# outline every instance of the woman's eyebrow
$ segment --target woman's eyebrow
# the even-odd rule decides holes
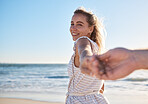
[[[77,23],[80,23],[85,24],[83,22],[79,21],[77,21]]]

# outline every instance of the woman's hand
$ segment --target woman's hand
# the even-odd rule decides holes
[[[125,77],[126,76],[133,72],[135,68],[136,62],[136,60],[135,59],[132,51],[124,48],[117,48],[110,50],[107,52],[101,55],[97,56],[92,56],[87,62],[87,63],[89,67],[87,73],[92,73],[92,75],[100,79],[109,80],[114,80]],[[84,72],[85,70],[81,71],[84,73],[86,72]]]
[[[99,79],[100,75],[107,73],[106,72],[105,67],[104,63],[105,64],[104,62],[98,59],[97,55],[92,55],[94,56],[85,57],[80,66],[81,71],[84,75],[85,74],[96,77],[98,77]]]

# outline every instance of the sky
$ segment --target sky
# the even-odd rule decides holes
[[[123,47],[131,49],[148,48],[148,0],[0,0],[0,63],[68,63],[73,53],[73,45],[74,43],[72,39],[71,35],[69,31],[70,24],[73,13],[77,8],[82,6],[86,8],[86,10],[90,10],[100,18],[104,20],[104,24],[107,32],[106,41],[105,40],[106,46],[106,51],[113,48],[119,47]]]

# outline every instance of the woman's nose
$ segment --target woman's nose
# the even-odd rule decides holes
[[[77,29],[75,25],[71,26],[72,31],[73,30],[76,30]]]

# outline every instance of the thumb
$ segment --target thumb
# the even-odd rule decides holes
[[[99,59],[102,60],[108,59],[110,56],[109,52],[107,52],[103,54],[98,56]]]

